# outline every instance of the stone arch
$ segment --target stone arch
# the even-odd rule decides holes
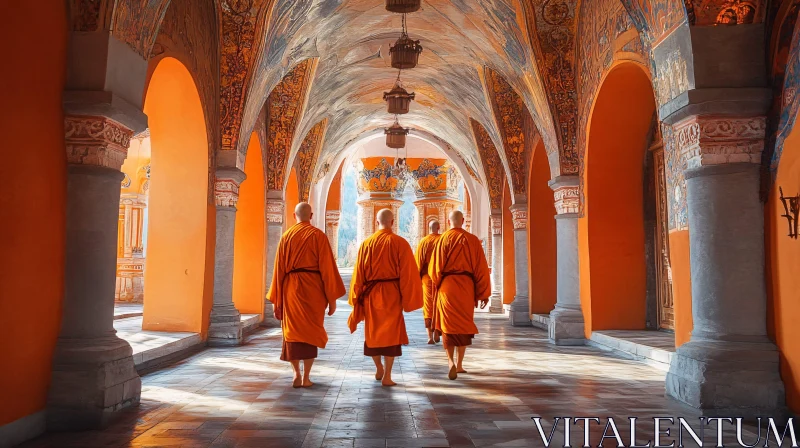
[[[579,221],[580,291],[587,339],[596,330],[645,330],[646,318],[647,275],[645,262],[644,167],[655,108],[655,102],[650,78],[642,67],[633,63],[621,63],[611,69],[600,85],[588,122],[583,174],[585,209],[584,215]],[[619,266],[627,266],[623,272]]]
[[[148,234],[148,250],[144,283],[145,293],[143,330],[205,332],[208,326],[208,318],[214,290],[207,280],[214,268],[213,257],[215,215],[214,206],[208,204],[208,182],[209,170],[206,122],[198,91],[190,72],[181,62],[173,58],[163,58],[154,71],[148,87],[145,103],[145,111],[149,117],[152,150]]]

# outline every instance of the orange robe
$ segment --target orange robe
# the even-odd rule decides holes
[[[430,234],[421,240],[417,246],[416,255],[416,260],[421,279],[423,294],[423,316],[426,320],[432,318],[434,302],[433,290],[430,277],[428,274],[428,268],[432,253],[436,243],[441,236],[440,234]]]
[[[348,320],[348,325],[352,334],[361,321],[365,321],[365,344],[371,348],[378,348],[396,346],[409,343],[404,320],[403,312],[410,312],[422,308],[422,292],[419,274],[410,245],[406,240],[388,230],[379,230],[363,242],[359,250],[351,282],[349,302],[354,308]]]
[[[326,348],[328,337],[323,325],[326,309],[330,304],[347,293],[340,275],[326,234],[305,221],[293,226],[285,232],[280,241],[274,265],[274,272],[270,289],[267,298],[279,309],[283,309],[282,326],[284,341],[305,343],[321,348]],[[315,272],[291,272],[299,269]]]
[[[434,249],[429,266],[429,275],[433,284],[438,286],[435,308],[435,316],[431,327],[445,334],[462,335],[473,335],[479,333],[474,321],[474,311],[478,301],[487,299],[491,293],[489,270],[480,240],[475,236],[462,229],[451,229],[440,237]]]

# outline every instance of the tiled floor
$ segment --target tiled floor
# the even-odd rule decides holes
[[[428,346],[420,312],[406,316],[411,342],[396,366],[396,388],[383,388],[374,379],[373,362],[362,355],[363,333],[349,334],[345,324],[350,309],[342,301],[335,317],[326,319],[331,341],[315,365],[312,378],[317,384],[311,389],[292,389],[289,365],[278,360],[281,341],[278,329],[264,329],[249,337],[244,347],[209,349],[170,367],[145,376],[141,406],[125,412],[116,423],[102,431],[48,435],[30,443],[25,447],[404,447],[543,446],[531,416],[542,416],[547,434],[555,416],[614,418],[627,445],[629,416],[643,417],[638,428],[641,442],[652,437],[652,416],[685,416],[696,422],[696,413],[664,397],[664,373],[637,361],[618,358],[611,353],[588,347],[555,347],[546,343],[546,334],[539,329],[510,327],[504,317],[481,314],[477,319],[481,333],[468,351],[465,367],[470,372],[453,381],[446,379],[446,360],[441,346]],[[571,429],[572,446],[582,446],[583,429],[577,424]],[[604,427],[591,424],[592,446],[597,446]],[[552,446],[563,446],[563,429]]]
[[[116,302],[114,310],[114,319],[123,319],[133,317],[137,317],[142,316],[143,312],[143,304],[134,303],[130,303]]]

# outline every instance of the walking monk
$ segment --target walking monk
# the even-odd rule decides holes
[[[472,344],[472,340],[478,329],[474,322],[474,310],[480,301],[481,310],[486,307],[491,292],[489,271],[480,240],[475,236],[462,229],[464,219],[461,211],[455,211],[450,214],[451,229],[442,235],[436,243],[429,265],[429,274],[431,281],[437,288],[436,302],[434,307],[432,328],[443,332],[443,344],[447,354],[449,365],[448,377],[452,380],[457,379],[457,373],[467,373],[463,368],[463,362],[467,346]],[[453,358],[457,348],[457,359]]]
[[[428,336],[428,344],[433,344],[439,341],[439,333],[432,330],[431,324],[434,302],[434,293],[428,272],[428,268],[431,256],[436,243],[441,235],[439,234],[440,224],[438,221],[434,220],[429,223],[429,235],[422,239],[417,246],[416,255],[416,260],[420,275],[422,284],[423,296],[423,315]]]
[[[391,210],[383,209],[378,212],[377,217],[378,230],[360,246],[351,283],[349,302],[353,307],[348,323],[351,333],[356,331],[358,323],[365,321],[365,334],[364,355],[372,357],[376,367],[376,380],[381,380],[383,386],[396,386],[391,377],[394,358],[402,355],[401,345],[409,343],[404,320],[403,312],[410,312],[422,308],[422,293],[419,274],[410,245],[406,240],[392,232],[394,218]],[[385,365],[380,360],[384,357]]]
[[[329,316],[335,314],[336,300],[347,293],[338,271],[326,234],[309,223],[313,215],[309,203],[301,203],[296,206],[294,214],[297,223],[283,234],[277,250],[271,286],[267,297],[274,305],[276,319],[280,320],[283,333],[283,345],[280,359],[291,363],[294,373],[293,388],[313,386],[309,376],[314,360],[318,354],[318,348],[325,348],[329,338],[323,325],[326,307]],[[304,368],[301,376],[300,363],[302,359]]]

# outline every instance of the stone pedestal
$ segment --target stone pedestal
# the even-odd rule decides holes
[[[102,426],[119,410],[139,403],[142,383],[136,373],[130,345],[116,336],[113,325],[117,251],[117,231],[122,174],[120,169],[125,158],[132,130],[113,120],[97,116],[66,116],[65,123],[68,168],[65,289],[61,327],[54,355],[51,381],[47,406],[47,420],[49,430],[83,430]]]
[[[510,321],[512,326],[531,326],[531,318],[529,296],[528,252],[529,248],[527,230],[527,204],[518,204],[511,207],[514,231],[514,254],[515,284],[516,290],[514,300],[510,305],[509,314]]]
[[[676,137],[688,166],[685,172],[689,223],[693,329],[690,341],[678,348],[670,366],[666,386],[667,394],[692,406],[717,415],[756,416],[780,416],[784,411],[784,386],[780,378],[778,350],[766,334],[766,294],[764,260],[764,210],[759,198],[760,154],[763,149],[766,126],[764,117],[692,116],[676,124]]]
[[[283,193],[280,191],[269,191],[267,195],[266,213],[267,227],[266,255],[267,261],[267,288],[271,287],[274,270],[276,253],[283,232],[283,228],[285,212],[285,203],[283,199]],[[281,322],[274,318],[274,308],[272,303],[265,296],[264,305],[264,319],[261,326],[272,327],[279,327]]]
[[[579,257],[578,246],[578,223],[579,201],[578,180],[577,176],[562,176],[553,180],[550,185],[554,192],[556,210],[557,246],[557,302],[554,309],[550,314],[550,322],[548,330],[550,342],[557,345],[585,345],[585,326],[580,299]]]
[[[502,292],[503,284],[503,278],[502,274],[503,268],[502,214],[499,212],[490,214],[491,246],[491,295],[489,299],[489,313],[504,313]]]
[[[216,223],[216,233],[213,304],[211,312],[208,334],[208,346],[234,346],[239,345],[243,342],[240,314],[233,304],[234,240],[236,212],[236,206],[238,199],[239,186],[245,178],[245,174],[239,169],[223,167],[217,169],[215,185]]]

